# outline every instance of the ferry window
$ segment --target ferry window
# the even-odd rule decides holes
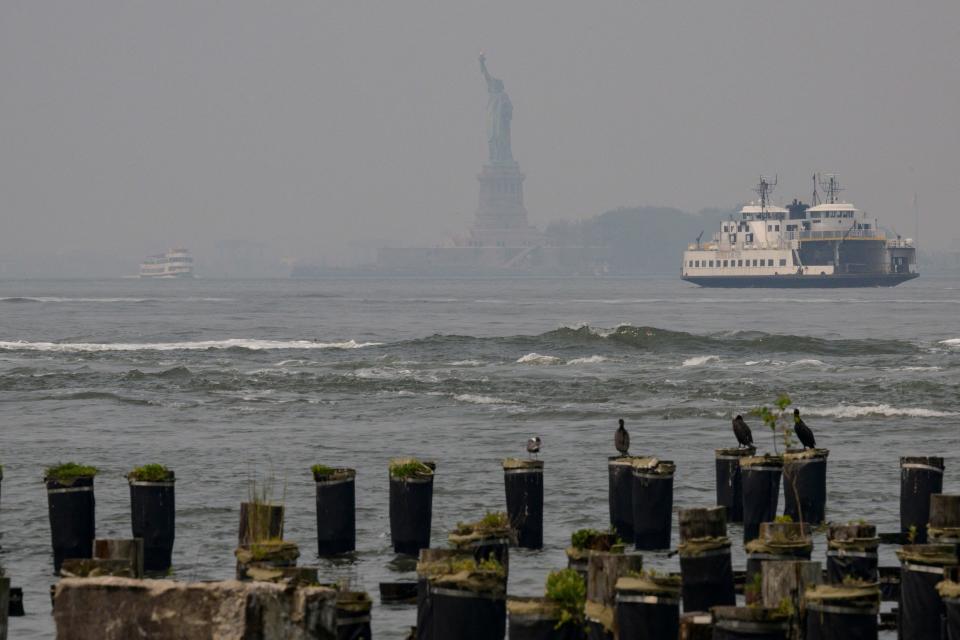
[[[742,267],[743,265],[743,260],[741,259],[742,260],[738,260],[738,264],[737,265],[738,267]]]
[[[729,236],[729,240],[731,244],[736,243],[736,233],[731,233]]]
[[[780,266],[786,266],[786,259],[782,259],[782,257],[779,261]]]
[[[778,231],[780,230],[780,226],[778,223],[776,226],[775,224],[775,229],[773,230]]]
[[[715,261],[711,260],[709,262],[709,267],[713,268],[712,267],[714,266],[714,262]]]
[[[753,234],[751,233],[747,233],[745,237],[745,241],[750,244],[753,240]]]
[[[728,260],[724,260],[723,263],[723,267],[727,267],[728,265]]]

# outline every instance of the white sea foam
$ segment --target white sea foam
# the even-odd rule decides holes
[[[376,380],[391,380],[412,379],[420,382],[431,383],[439,382],[440,379],[434,374],[418,372],[410,369],[389,367],[374,367],[370,368],[362,368],[355,371],[354,375],[358,378]]]
[[[952,338],[954,339],[949,339],[943,340],[938,343],[943,344],[950,346],[960,346],[960,338]]]
[[[789,363],[790,367],[799,366],[822,367],[827,366],[825,362],[817,359],[801,359]]]
[[[180,302],[184,301],[193,302],[199,301],[206,302],[233,301],[231,298],[205,297],[169,298],[111,297],[68,297],[46,296],[13,296],[0,298],[0,302],[25,302],[48,303],[133,303],[170,301],[171,302]]]
[[[486,396],[474,394],[460,394],[455,396],[454,395],[454,400],[467,403],[484,405],[505,404],[516,404],[515,402],[490,396]]]
[[[608,358],[598,355],[590,355],[592,356],[576,358],[570,360],[565,364],[569,365],[592,364],[607,362]]]
[[[252,350],[351,349],[382,345],[378,342],[359,343],[353,340],[338,342],[319,342],[307,340],[267,340],[238,338],[234,339],[203,341],[154,343],[68,343],[13,341],[0,341],[0,350],[60,352],[100,352],[123,351],[168,351],[242,348]]]
[[[894,369],[900,371],[938,371],[942,370],[942,367],[936,366],[907,366]]]
[[[456,366],[473,367],[482,366],[484,363],[478,360],[460,360],[458,361],[454,361],[449,363],[450,366]]]
[[[554,356],[544,355],[536,353],[529,353],[520,358],[515,362],[522,364],[549,365],[553,365],[562,363],[562,359]]]
[[[747,361],[743,364],[746,366],[752,366],[769,363],[769,360],[760,360],[758,361]]]
[[[682,366],[687,367],[701,366],[712,361],[718,361],[720,358],[716,355],[707,355],[705,356],[697,356],[686,359],[683,361]]]
[[[878,404],[876,405],[837,405],[832,407],[810,408],[804,411],[806,415],[842,418],[856,418],[868,416],[934,418],[959,416],[960,413],[915,407],[895,407],[888,404]]]

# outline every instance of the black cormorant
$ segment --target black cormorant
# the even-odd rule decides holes
[[[619,419],[619,426],[615,433],[615,447],[620,454],[624,456],[628,455],[628,452],[630,444],[630,437],[628,431],[624,428],[624,419]]]
[[[815,437],[811,429],[801,420],[799,409],[795,409],[794,412],[795,432],[798,438],[805,448],[816,449]]]
[[[541,446],[541,439],[537,436],[533,436],[528,439],[526,447],[527,451],[531,458],[535,457],[539,453]]]
[[[741,415],[738,414],[732,421],[733,430],[737,439],[738,443],[740,447],[753,447],[752,433],[749,427],[744,420]]]

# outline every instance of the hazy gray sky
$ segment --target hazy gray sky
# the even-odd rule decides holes
[[[956,0],[808,2],[708,1],[698,2],[450,1],[343,2],[4,0],[0,13],[0,257],[95,252],[121,261],[176,244],[211,253],[221,243],[263,242],[274,255],[334,262],[368,258],[377,245],[433,244],[467,227],[476,206],[478,172],[486,153],[484,128],[485,88],[476,60],[482,48],[492,73],[504,80],[514,105],[514,153],[527,175],[526,202],[533,222],[585,217],[621,205],[670,205],[689,210],[744,201],[760,173],[780,175],[777,197],[809,199],[812,171],[839,172],[854,203],[907,235],[913,235],[912,196],[918,190],[923,217],[922,246],[935,249],[960,236],[960,133],[960,4]]]

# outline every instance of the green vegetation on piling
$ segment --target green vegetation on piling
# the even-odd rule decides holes
[[[71,484],[77,480],[83,478],[92,478],[97,475],[99,470],[95,467],[87,465],[83,465],[72,462],[68,462],[49,467],[45,470],[44,477],[45,481],[53,481],[65,485]]]
[[[138,467],[130,471],[127,476],[128,480],[147,482],[160,482],[169,481],[174,478],[174,473],[164,465],[153,463]]]
[[[433,475],[433,470],[428,466],[419,460],[412,458],[398,459],[392,460],[389,465],[389,472],[390,476],[398,479],[404,479],[420,477],[428,477]]]
[[[559,628],[567,623],[582,624],[584,616],[584,610],[586,602],[586,585],[582,576],[574,569],[569,568],[551,572],[546,579],[545,594],[546,598],[560,607],[560,617],[555,628]]]
[[[331,467],[321,464],[315,464],[310,468],[315,477],[318,476],[328,476],[333,474],[336,470],[335,468]]]
[[[576,549],[582,550],[601,551],[608,551],[615,550],[615,547],[623,548],[624,542],[612,531],[603,531],[589,528],[586,528],[575,531],[571,536],[571,546]]]

